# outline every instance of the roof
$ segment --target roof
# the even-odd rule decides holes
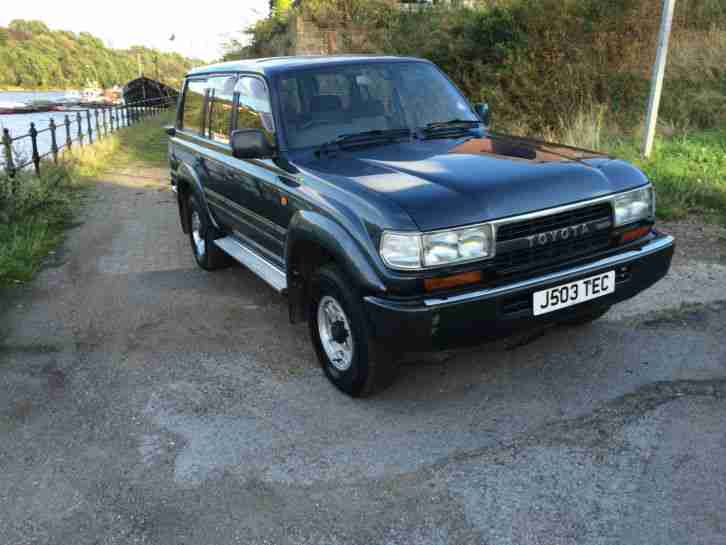
[[[421,59],[410,57],[370,55],[315,55],[311,56],[297,56],[250,59],[220,63],[196,68],[189,71],[188,76],[202,75],[206,74],[244,71],[267,75],[305,68],[314,68],[334,65],[357,64],[364,62],[392,62],[411,61],[428,62]]]
[[[141,76],[125,84],[122,91],[124,99],[127,103],[137,102],[142,100],[155,99],[166,97],[174,97],[179,94],[178,90],[171,87],[160,82],[144,76]]]

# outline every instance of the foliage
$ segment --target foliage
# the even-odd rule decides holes
[[[289,51],[292,45],[288,28],[290,18],[287,12],[274,11],[271,17],[259,21],[244,33],[252,38],[248,45],[246,38],[240,39],[232,38],[222,46],[226,52],[223,56],[223,60],[227,61],[245,58],[258,58],[282,55]]]
[[[307,0],[301,4],[301,12],[302,16],[313,21],[319,26],[325,28],[364,25],[370,28],[383,24],[386,18],[398,10],[393,9],[391,3],[384,0]]]
[[[49,253],[61,240],[64,229],[72,217],[89,179],[96,177],[109,170],[127,167],[132,164],[144,162],[161,166],[165,163],[167,139],[162,127],[173,119],[173,111],[156,118],[150,118],[128,128],[123,129],[92,145],[65,155],[59,165],[55,166],[49,161],[42,164],[41,177],[37,177],[27,170],[19,172],[12,181],[0,170],[0,285],[17,283],[29,280]]]
[[[166,53],[140,46],[134,46],[125,50],[107,48],[100,39],[86,32],[78,34],[62,30],[52,31],[41,21],[14,20],[6,28],[0,27],[0,88],[5,87],[30,89],[47,88],[78,88],[96,82],[106,88],[116,84],[121,85],[138,76],[139,62],[148,76],[162,81],[174,87],[179,87],[184,74],[200,61],[190,60],[176,53]]]

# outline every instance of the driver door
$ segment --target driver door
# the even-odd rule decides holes
[[[230,162],[235,189],[236,212],[238,221],[235,235],[246,245],[282,268],[284,263],[284,246],[287,224],[281,225],[279,221],[281,209],[287,201],[279,188],[282,184],[278,177],[279,169],[269,160],[246,160],[233,158]],[[236,105],[236,114],[233,123],[233,130],[244,129],[258,129],[264,132],[272,144],[275,142],[275,128],[271,108],[270,96],[266,83],[260,76],[242,74],[239,78],[235,87]]]

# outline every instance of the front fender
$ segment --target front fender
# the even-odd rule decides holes
[[[356,284],[359,288],[367,293],[386,293],[386,286],[381,280],[360,242],[356,241],[343,227],[329,218],[316,212],[308,211],[300,211],[291,220],[286,238],[285,255],[289,285],[293,284],[291,260],[296,244],[305,242],[317,244],[334,257],[336,261]]]
[[[196,170],[205,168],[198,160],[193,167],[186,162],[181,162],[178,171],[178,178],[181,180],[185,180],[190,186],[192,190],[199,200],[215,228],[219,229],[219,226],[209,207],[202,182],[202,176]]]

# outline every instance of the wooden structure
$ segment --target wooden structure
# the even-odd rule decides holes
[[[177,98],[179,91],[158,81],[142,76],[127,83],[123,89],[123,96],[124,100],[127,104],[141,102],[143,101],[147,103],[157,100],[161,102],[167,101],[171,98]]]

